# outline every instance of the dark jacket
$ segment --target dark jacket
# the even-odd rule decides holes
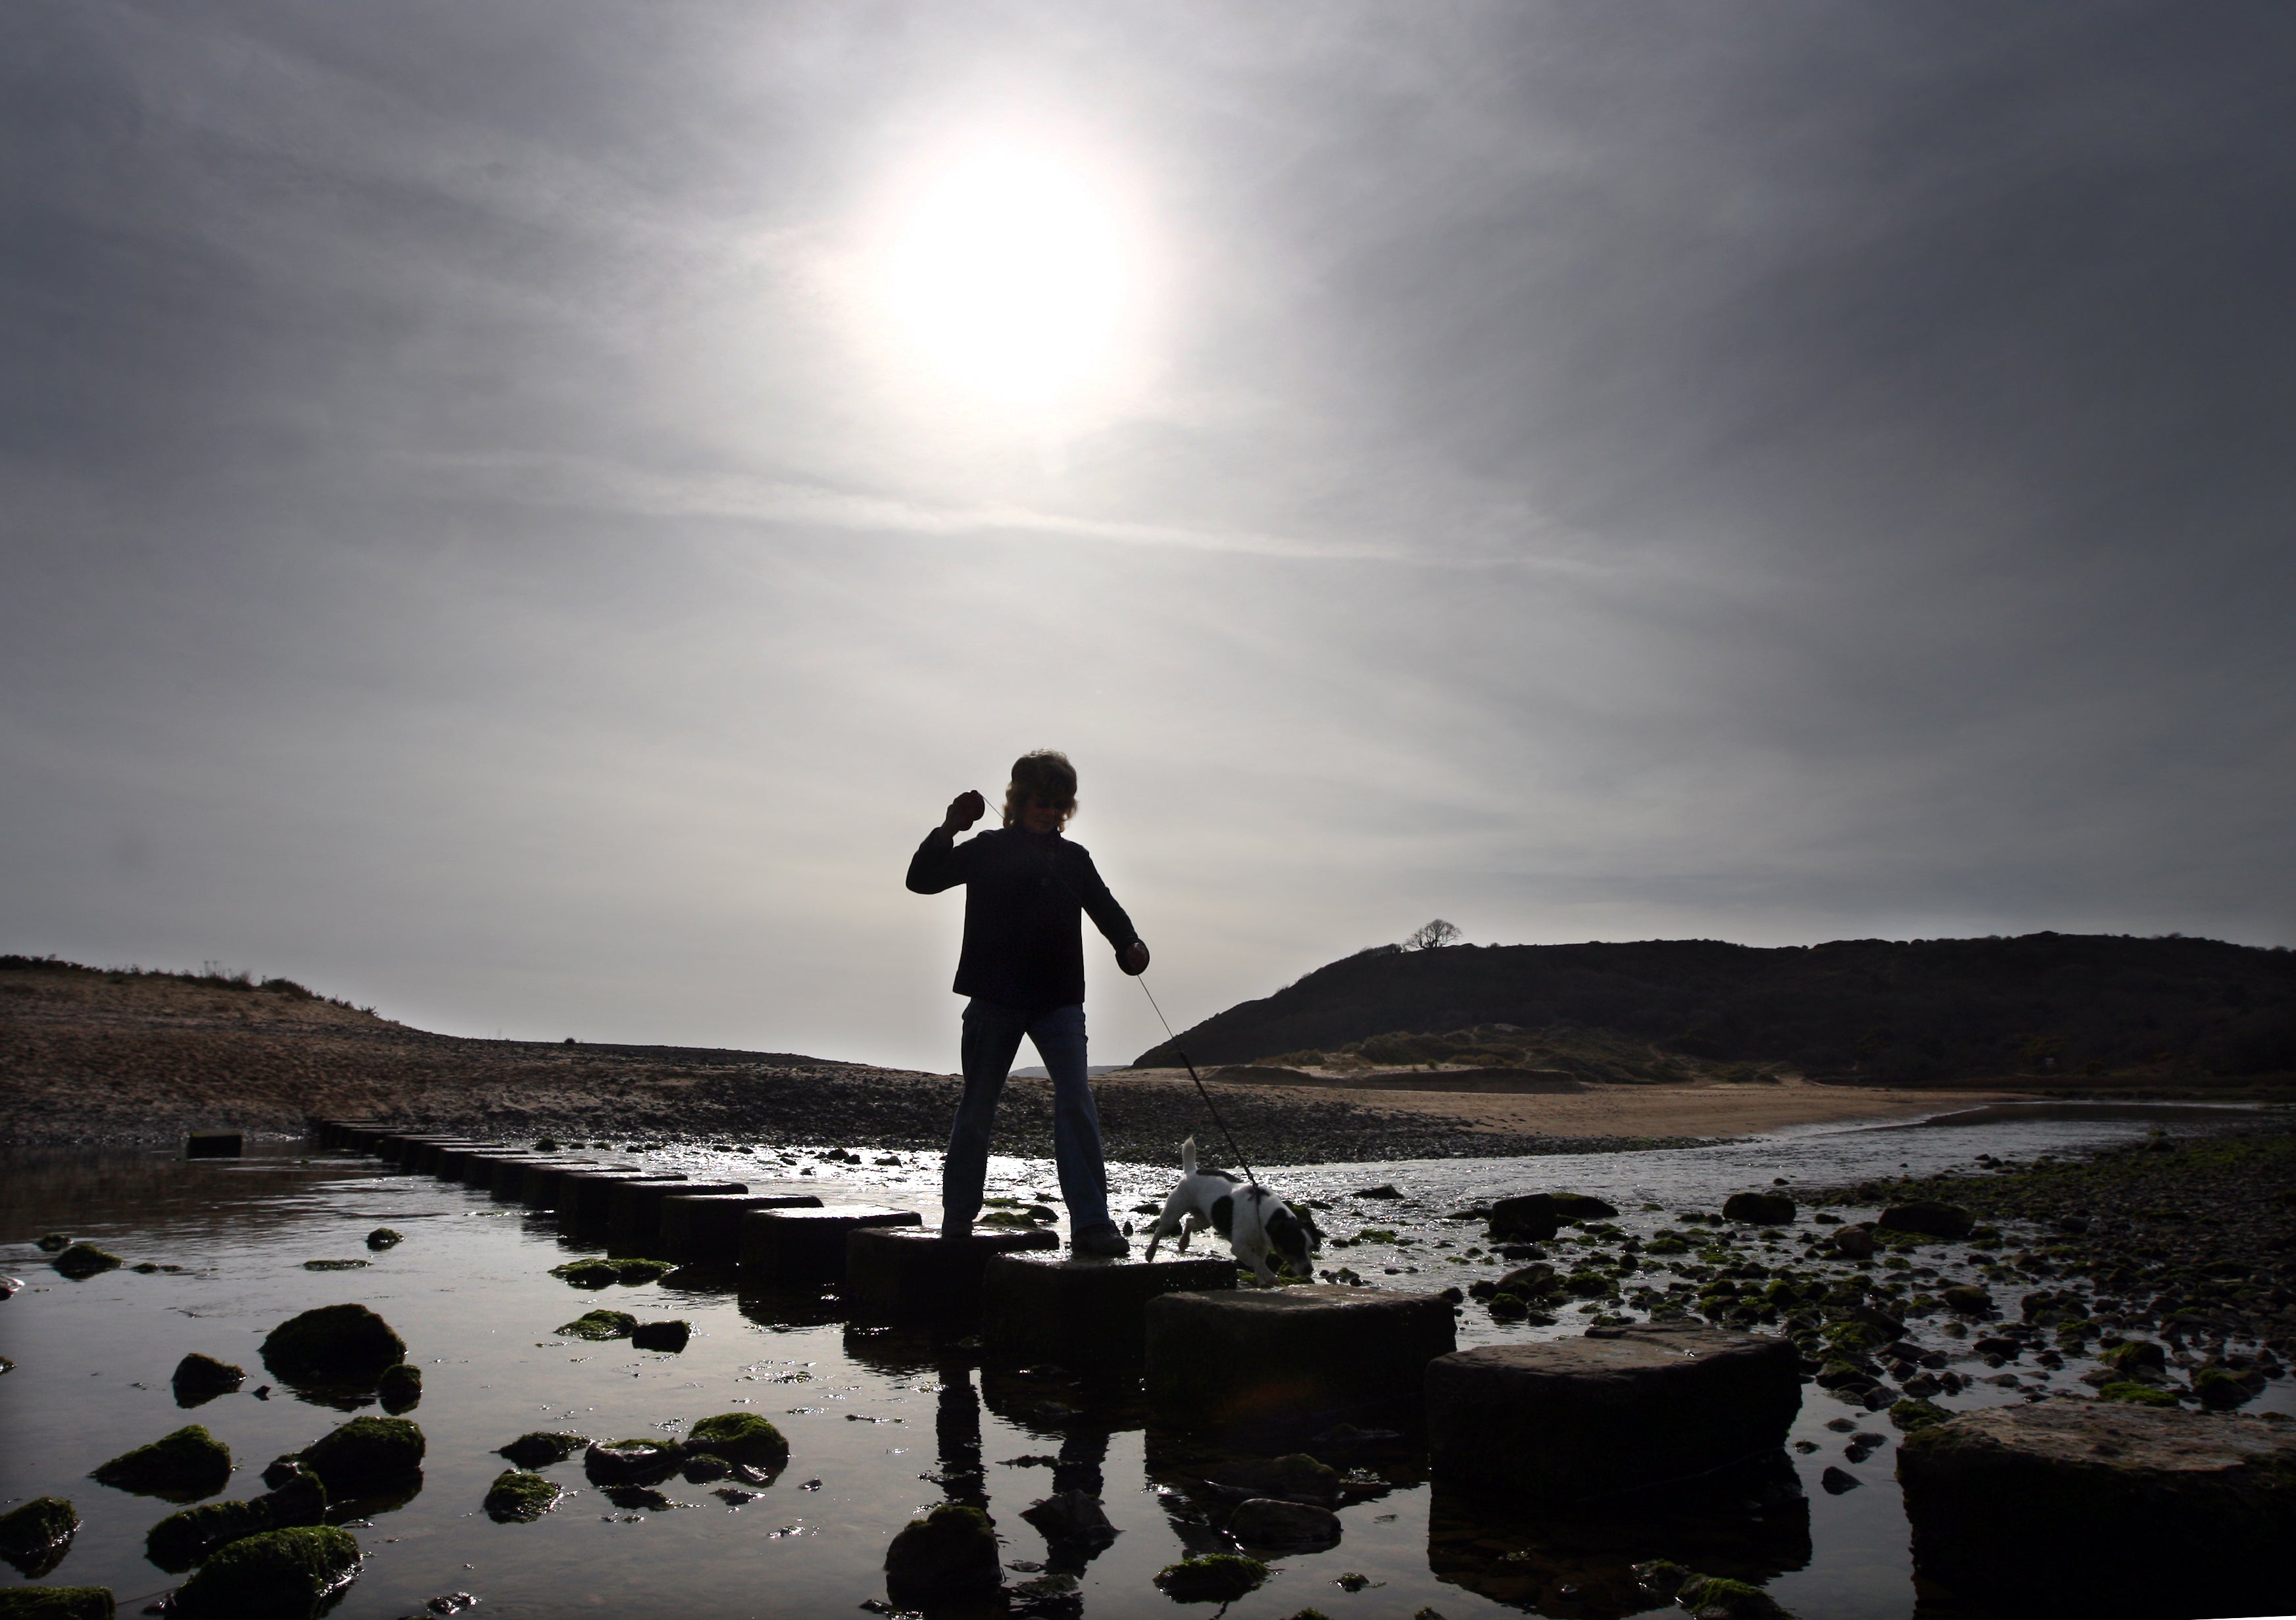
[[[1085,849],[1055,833],[1037,836],[1020,828],[991,829],[958,844],[948,831],[937,827],[922,842],[908,868],[906,887],[929,895],[963,884],[967,889],[963,948],[953,989],[957,993],[1031,1012],[1082,1002],[1086,990],[1078,912],[1086,911],[1119,956],[1138,937],[1128,916],[1110,893]]]

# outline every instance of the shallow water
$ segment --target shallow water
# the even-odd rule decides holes
[[[255,1495],[265,1462],[315,1441],[345,1414],[276,1390],[258,1400],[260,1336],[297,1310],[357,1299],[391,1321],[425,1375],[418,1420],[430,1447],[420,1493],[354,1526],[366,1565],[333,1613],[346,1620],[391,1620],[451,1592],[477,1594],[480,1615],[798,1616],[850,1614],[882,1592],[884,1547],[918,1509],[980,1483],[1015,1583],[1043,1580],[1048,1549],[1019,1511],[1061,1484],[1099,1482],[1119,1538],[1073,1575],[1083,1613],[1099,1619],[1217,1610],[1170,1603],[1150,1583],[1158,1567],[1223,1540],[1197,1518],[1201,1454],[1142,1425],[1134,1386],[1089,1386],[1054,1369],[981,1366],[978,1352],[843,1320],[833,1297],[744,1297],[725,1274],[587,1294],[545,1275],[549,1265],[602,1246],[561,1236],[549,1216],[359,1157],[282,1144],[240,1161],[188,1163],[143,1151],[28,1155],[0,1164],[0,1266],[29,1285],[0,1307],[0,1350],[19,1364],[0,1381],[0,1499],[68,1495],[86,1523],[50,1583],[110,1585],[131,1615],[176,1583],[143,1558],[144,1533],[173,1506],[96,1485],[88,1470],[185,1422],[201,1421],[231,1447],[238,1468],[226,1497]],[[1831,1620],[1887,1620],[1915,1609],[1906,1525],[1891,1473],[1895,1434],[1865,1462],[1850,1463],[1829,1419],[1890,1427],[1809,1386],[1793,1437],[1816,1446],[1685,1501],[1570,1519],[1431,1486],[1408,1440],[1331,1460],[1358,1470],[1338,1549],[1279,1558],[1270,1583],[1226,1610],[1235,1620],[1275,1620],[1311,1606],[1339,1620],[1399,1620],[1427,1606],[1445,1616],[1611,1616],[1647,1606],[1621,1594],[1626,1567],[1656,1555],[1765,1583],[1787,1608]],[[1636,1234],[1751,1186],[1833,1184],[1964,1164],[1980,1150],[2014,1160],[2122,1139],[2169,1120],[2180,1131],[2222,1122],[2226,1110],[2041,1108],[1908,1127],[1804,1130],[1725,1147],[1639,1153],[1287,1168],[1275,1178],[1285,1193],[1331,1200],[1330,1230],[1385,1226],[1418,1241],[1327,1253],[1380,1283],[1434,1287],[1498,1274],[1505,1262],[1456,1258],[1480,1230],[1435,1220],[1461,1201],[1563,1188],[1609,1197]],[[618,1510],[569,1462],[545,1471],[576,1493],[535,1525],[496,1525],[479,1510],[502,1444],[528,1429],[570,1427],[598,1438],[676,1433],[706,1414],[762,1411],[790,1435],[791,1465],[752,1501],[732,1507],[706,1487],[670,1482],[673,1511]],[[648,1163],[936,1213],[934,1155],[860,1167],[684,1148],[641,1155]],[[557,1339],[550,1329],[598,1305],[691,1320],[695,1336],[679,1355]],[[62,1279],[27,1240],[56,1229],[183,1271]],[[195,1349],[249,1369],[244,1390],[182,1411],[168,1385],[175,1362]],[[1461,1320],[1461,1344],[1580,1331],[1572,1313],[1548,1328],[1499,1328],[1472,1306]],[[1049,1164],[997,1160],[996,1187],[1028,1196],[1052,1189]],[[1119,1207],[1161,1195],[1168,1168],[1117,1167]],[[360,1239],[377,1224],[407,1234],[398,1247],[370,1256]],[[1939,1403],[1962,1408],[2016,1398],[1980,1385]],[[1819,1488],[1830,1463],[1860,1482],[1840,1496]],[[1389,1181],[1406,1197],[1373,1204],[1349,1195]],[[309,1272],[305,1261],[367,1259],[354,1271]],[[2259,1404],[2291,1407],[2284,1379]]]

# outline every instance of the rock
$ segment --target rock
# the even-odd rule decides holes
[[[168,1573],[182,1573],[232,1542],[265,1531],[319,1524],[324,1521],[328,1497],[317,1476],[299,1470],[276,1490],[250,1501],[210,1503],[189,1509],[161,1520],[146,1534],[146,1558]]]
[[[171,1612],[193,1620],[307,1620],[330,1596],[356,1578],[361,1553],[354,1538],[342,1529],[322,1525],[268,1531],[234,1542],[212,1556],[177,1591]]]
[[[344,1303],[306,1311],[277,1327],[264,1340],[260,1353],[265,1365],[276,1377],[291,1384],[372,1384],[386,1369],[404,1361],[406,1345],[381,1317],[360,1303]]]
[[[2225,1367],[2204,1366],[2193,1374],[2193,1388],[2202,1405],[2211,1410],[2228,1410],[2248,1402],[2262,1392],[2264,1382],[2261,1375],[2253,1371],[2243,1373]]]
[[[2156,1408],[2175,1408],[2178,1403],[2177,1397],[2168,1390],[2133,1381],[2109,1382],[2098,1386],[2098,1399],[2103,1402]]]
[[[1403,1198],[1404,1195],[1391,1184],[1382,1184],[1374,1187],[1356,1191],[1351,1196],[1359,1198],[1382,1200],[1398,1200]]]
[[[187,1503],[220,1491],[228,1482],[232,1466],[229,1450],[200,1424],[181,1427],[159,1440],[111,1460],[94,1471],[93,1477],[117,1489]]]
[[[315,1259],[302,1262],[304,1270],[314,1271],[337,1271],[363,1269],[369,1264],[369,1261],[359,1259]]]
[[[395,1246],[403,1240],[403,1234],[389,1227],[380,1227],[368,1233],[365,1241],[367,1247],[372,1251],[381,1251]]]
[[[1273,1459],[1241,1459],[1222,1466],[1212,1476],[1216,1484],[1252,1495],[1325,1506],[1338,1501],[1342,1490],[1337,1471],[1308,1454],[1294,1453]]]
[[[2108,1614],[2247,1615],[2285,1611],[2287,1549],[2296,1542],[2296,1434],[2255,1419],[2070,1401],[2050,1401],[1972,1411],[1906,1438],[1897,1461],[1912,1530],[1917,1580],[1933,1582],[1959,1604],[2006,1612]],[[2106,1548],[2127,1550],[2124,1557],[2095,1556]]]
[[[0,1516],[0,1556],[29,1580],[37,1580],[59,1565],[69,1550],[80,1522],[73,1504],[64,1498],[43,1497],[32,1500]]]
[[[1146,1394],[1162,1418],[1189,1427],[1255,1429],[1322,1428],[1336,1418],[1415,1406],[1427,1361],[1456,1347],[1451,1303],[1438,1294],[1410,1294],[1324,1283],[1277,1288],[1176,1292],[1148,1300],[1144,1312]]]
[[[1923,1199],[1886,1207],[1877,1223],[1881,1229],[1952,1240],[1966,1238],[1974,1227],[1974,1217],[1964,1207],[1934,1200]]]
[[[422,1393],[422,1377],[420,1369],[408,1364],[401,1364],[386,1369],[377,1384],[378,1399],[387,1412],[396,1415],[413,1409],[420,1403]]]
[[[630,1333],[631,1342],[636,1348],[676,1353],[683,1352],[689,1341],[692,1330],[690,1323],[679,1318],[638,1323]]]
[[[1267,1579],[1267,1566],[1256,1559],[1227,1554],[1210,1554],[1188,1558],[1163,1568],[1153,1578],[1153,1583],[1173,1600],[1182,1602],[1214,1601],[1228,1603],[1257,1588]]]
[[[1788,1340],[1731,1334],[1685,1323],[1592,1328],[1580,1339],[1484,1346],[1437,1358],[1426,1369],[1426,1402],[1431,1457],[1438,1478],[1500,1485],[1550,1500],[1574,1500],[1695,1475],[1781,1447],[1801,1400],[1797,1352]]]
[[[1839,1495],[1859,1487],[1861,1481],[1838,1467],[1829,1466],[1821,1473],[1820,1484],[1829,1494]]]
[[[1986,1287],[1972,1285],[1959,1285],[1944,1289],[1939,1297],[1948,1307],[1964,1315],[1982,1316],[1990,1314],[1993,1310],[1993,1299]]]
[[[619,1279],[619,1271],[611,1261],[602,1257],[591,1257],[551,1268],[550,1274],[561,1278],[571,1286],[586,1288],[602,1288],[613,1285]]]
[[[120,1257],[89,1243],[77,1242],[69,1245],[57,1253],[51,1263],[56,1271],[73,1281],[83,1280],[103,1271],[119,1267],[124,1263]]]
[[[1793,1199],[1785,1193],[1751,1191],[1733,1195],[1723,1204],[1722,1213],[1726,1220],[1759,1226],[1784,1226],[1792,1224],[1798,1210]]]
[[[246,1377],[242,1368],[195,1352],[185,1355],[174,1370],[171,1381],[176,1401],[180,1407],[193,1407],[239,1388]]]
[[[1677,1591],[1676,1603],[1699,1620],[1790,1620],[1789,1613],[1760,1589],[1735,1580],[1709,1575],[1693,1575]]]
[[[644,1437],[605,1443],[592,1443],[583,1455],[586,1476],[601,1486],[622,1484],[650,1484],[668,1478],[676,1471],[683,1452],[677,1443]]]
[[[1228,1525],[1229,1534],[1246,1546],[1304,1550],[1320,1550],[1337,1545],[1341,1538],[1341,1525],[1337,1514],[1326,1508],[1275,1498],[1250,1498],[1236,1508]]]
[[[87,1586],[57,1587],[31,1585],[0,1590],[0,1620],[114,1620],[117,1606],[109,1588]]]
[[[1831,1234],[1831,1243],[1837,1253],[1847,1258],[1862,1260],[1871,1258],[1876,1248],[1871,1228],[1862,1224],[1842,1226]]]
[[[1489,1215],[1489,1237],[1495,1240],[1522,1239],[1543,1242],[1554,1237],[1562,1225],[1612,1218],[1619,1213],[1611,1205],[1590,1196],[1568,1193],[1528,1195],[1502,1199],[1492,1205]]]
[[[978,1509],[944,1502],[933,1508],[925,1518],[910,1521],[892,1540],[884,1561],[888,1598],[897,1610],[991,1601],[1001,1590],[1002,1572],[996,1535],[988,1517]]]
[[[575,1433],[537,1431],[524,1435],[498,1450],[498,1453],[521,1469],[531,1469],[560,1462],[590,1444],[586,1437]]]
[[[1050,1543],[1102,1547],[1112,1542],[1119,1533],[1106,1515],[1100,1499],[1080,1489],[1069,1489],[1036,1502],[1021,1514],[1022,1518],[1037,1528]]]
[[[65,1249],[71,1240],[64,1234],[52,1232],[45,1235],[36,1240],[36,1246],[41,1252],[53,1254]]]
[[[357,1417],[332,1430],[299,1453],[302,1465],[322,1481],[331,1498],[350,1497],[380,1490],[419,1476],[427,1442],[417,1424],[398,1418]]]
[[[2102,1364],[2126,1373],[2134,1373],[2139,1369],[2163,1370],[2167,1365],[2167,1353],[2164,1346],[2155,1342],[2144,1340],[2131,1340],[2112,1347],[2098,1358]]]
[[[692,1426],[685,1443],[692,1449],[709,1451],[735,1462],[775,1468],[786,1466],[790,1453],[789,1443],[779,1429],[767,1419],[752,1412],[729,1412],[706,1418]]]
[[[725,1459],[709,1452],[687,1451],[684,1456],[680,1469],[681,1476],[690,1484],[704,1484],[731,1476],[736,1466]]]
[[[1511,1270],[1494,1284],[1492,1292],[1511,1294],[1520,1300],[1527,1301],[1551,1296],[1561,1291],[1561,1283],[1554,1266],[1546,1263],[1534,1263]]]
[[[1909,1433],[1932,1427],[1948,1420],[1953,1414],[1924,1399],[1917,1398],[1899,1399],[1890,1407],[1889,1415],[1892,1425],[1902,1431]]]
[[[508,1469],[496,1477],[482,1501],[482,1509],[496,1523],[529,1523],[537,1519],[555,1503],[561,1493],[560,1487],[537,1473]]]
[[[589,1312],[578,1318],[554,1329],[554,1334],[594,1342],[600,1342],[630,1336],[637,1327],[636,1318],[627,1312],[602,1309]]]

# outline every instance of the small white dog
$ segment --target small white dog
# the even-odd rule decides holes
[[[1152,1262],[1160,1242],[1170,1237],[1183,1254],[1192,1235],[1210,1227],[1228,1240],[1237,1261],[1251,1270],[1261,1287],[1274,1287],[1279,1279],[1269,1261],[1274,1257],[1299,1278],[1313,1279],[1312,1256],[1321,1247],[1322,1235],[1307,1211],[1295,1211],[1278,1196],[1257,1184],[1245,1185],[1226,1172],[1198,1170],[1195,1140],[1191,1137],[1182,1147],[1183,1177],[1168,1197],[1152,1233],[1145,1257]]]

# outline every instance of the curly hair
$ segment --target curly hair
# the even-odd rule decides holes
[[[1052,750],[1037,750],[1023,755],[1013,763],[1003,808],[1003,825],[1008,827],[1017,825],[1032,798],[1060,808],[1062,825],[1076,813],[1078,774],[1064,752]]]

